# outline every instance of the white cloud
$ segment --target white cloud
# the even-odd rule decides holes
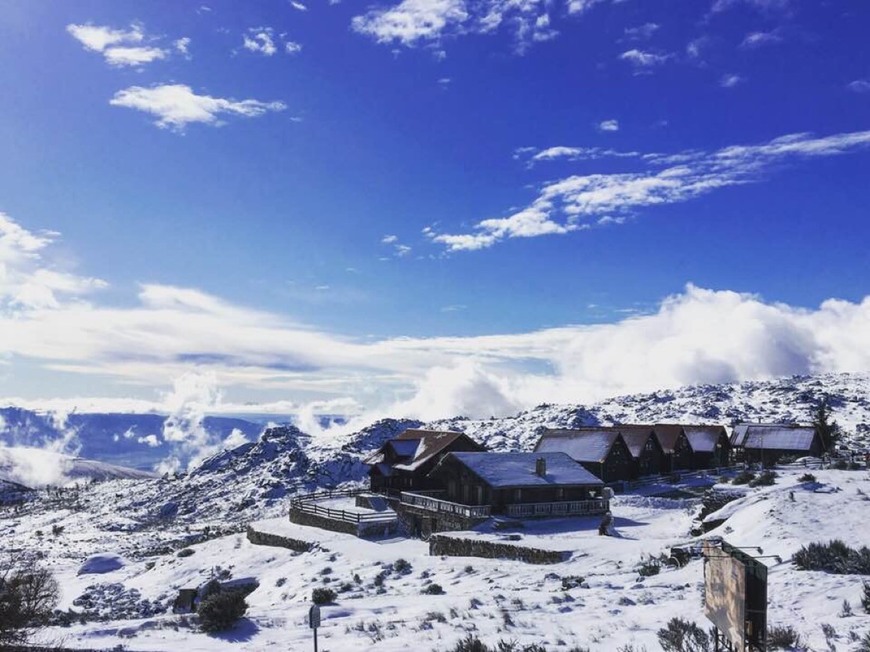
[[[278,51],[275,45],[273,35],[273,29],[269,27],[259,27],[257,28],[249,28],[243,36],[243,47],[249,51],[261,54],[265,56],[272,56]]]
[[[715,0],[711,9],[713,13],[721,12],[742,4],[749,6],[764,12],[781,12],[789,9],[792,0]]]
[[[306,11],[308,10],[307,6],[300,2],[294,1],[296,0],[291,0],[290,5],[295,9],[299,11]]]
[[[595,160],[603,158],[636,158],[641,156],[640,152],[612,150],[608,148],[555,146],[538,151],[534,148],[519,148],[513,157],[519,159],[530,154],[529,163],[564,159],[572,161],[589,160]]]
[[[779,43],[783,41],[782,36],[776,30],[769,32],[753,32],[747,35],[742,42],[740,47],[751,49]]]
[[[168,57],[168,51],[158,47],[141,45],[145,37],[142,25],[132,24],[129,30],[118,30],[103,26],[69,24],[67,28],[68,33],[82,43],[87,50],[102,53],[105,59],[110,65],[118,67],[125,66],[139,66]]]
[[[619,58],[632,64],[638,70],[647,70],[662,65],[674,56],[670,54],[664,54],[636,49],[631,49],[620,54]]]
[[[189,46],[191,42],[191,38],[187,37],[183,37],[174,41],[173,44],[175,48],[178,52],[184,56],[189,58]]]
[[[286,41],[284,45],[286,54],[295,54],[301,52],[302,48],[302,45],[296,42],[292,41]]]
[[[737,74],[726,74],[721,77],[719,81],[719,85],[724,88],[732,88],[744,82],[745,78]]]
[[[277,101],[266,102],[250,99],[238,101],[232,99],[218,98],[206,95],[197,95],[189,86],[181,84],[168,84],[149,87],[134,86],[118,92],[110,101],[110,105],[130,108],[150,113],[159,119],[154,123],[161,128],[170,128],[180,131],[189,123],[202,123],[216,126],[221,125],[220,116],[228,114],[246,117],[258,117],[268,112],[282,111],[286,109],[286,104]]]
[[[382,238],[381,242],[385,244],[390,244],[394,243],[398,241],[398,237],[395,235],[389,234],[391,235],[386,235]]]
[[[624,33],[626,39],[631,40],[646,40],[652,37],[652,36],[661,27],[658,23],[649,22],[642,25],[630,28],[625,28]]]
[[[374,38],[379,43],[398,43],[408,46],[414,45],[422,41],[430,41],[439,39],[445,30],[461,24],[467,20],[469,16],[463,0],[404,0],[393,8],[371,10],[364,15],[353,17],[352,26],[355,31]]]
[[[22,310],[57,307],[65,299],[76,299],[108,286],[105,282],[99,279],[80,276],[59,267],[45,256],[45,251],[60,235],[50,231],[34,233],[22,227],[0,211],[0,314]]]
[[[836,155],[870,147],[870,130],[815,138],[808,134],[790,134],[759,145],[727,147],[712,153],[698,152],[684,152],[669,156],[657,154],[645,155],[641,158],[650,167],[640,171],[620,173],[577,175],[548,183],[541,188],[537,197],[526,207],[505,218],[479,221],[472,233],[460,234],[438,233],[430,227],[424,234],[433,241],[445,245],[449,251],[477,250],[489,247],[509,238],[568,233],[590,227],[591,222],[606,216],[613,218],[630,213],[644,207],[684,202],[715,190],[735,185],[756,182],[773,167],[793,159]]]
[[[0,313],[0,354],[14,351],[17,359],[83,377],[109,377],[136,388],[173,387],[155,402],[95,398],[36,401],[41,407],[131,411],[157,408],[170,415],[160,437],[177,449],[163,470],[178,468],[182,459],[200,460],[229,444],[207,435],[201,423],[205,413],[255,411],[298,412],[302,404],[340,409],[423,418],[502,414],[541,403],[586,401],[611,395],[695,383],[759,379],[798,373],[870,371],[870,296],[858,302],[829,299],[813,310],[766,302],[754,295],[689,287],[664,301],[652,312],[601,325],[559,327],[518,334],[456,337],[369,339],[338,336],[293,323],[284,316],[241,307],[194,289],[147,285],[142,287],[136,304],[129,307],[93,305],[62,294],[52,306],[34,305]],[[729,148],[710,156],[722,160],[776,156],[786,151],[809,156],[841,151],[859,137],[826,139],[789,138],[750,148]],[[24,274],[46,254],[46,239],[18,227],[10,240],[24,256],[6,257],[6,268]],[[295,400],[252,406],[224,400],[226,393],[242,389],[279,391]]]
[[[848,89],[854,92],[861,93],[866,93],[870,92],[870,80],[863,79],[859,79],[851,82],[847,85]]]
[[[615,132],[619,130],[619,125],[618,120],[614,119],[608,119],[610,120],[605,120],[599,123],[597,127],[599,131],[606,132]]]

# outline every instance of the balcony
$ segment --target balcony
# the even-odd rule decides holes
[[[437,497],[447,493],[443,491],[422,491],[420,492],[401,492],[401,504],[433,512],[452,514],[466,518],[483,519],[490,517],[490,505],[476,506],[465,505],[444,500]]]
[[[593,499],[589,500],[517,504],[508,505],[505,511],[508,516],[518,518],[543,517],[574,516],[601,514],[607,511],[609,507],[609,501],[602,499]]]

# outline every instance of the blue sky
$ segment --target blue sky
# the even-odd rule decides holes
[[[633,0],[518,1],[420,0],[367,5],[350,2],[4,2],[0,36],[0,310],[0,396],[10,403],[88,407],[164,405],[187,391],[227,411],[247,402],[271,410],[399,411],[422,416],[507,412],[547,400],[582,401],[607,393],[815,371],[870,371],[865,333],[870,331],[868,228],[870,141],[870,54],[866,45],[867,3],[735,0],[676,3]]]

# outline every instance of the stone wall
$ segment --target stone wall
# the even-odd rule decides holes
[[[247,531],[247,537],[250,542],[256,545],[272,546],[285,548],[299,552],[308,552],[318,546],[318,544],[277,534],[255,530],[252,526],[248,526]]]
[[[337,520],[291,508],[289,512],[289,520],[294,523],[307,526],[354,535],[358,535],[358,525],[355,523]]]
[[[518,560],[533,564],[550,564],[559,563],[571,557],[571,552],[546,550],[503,542],[477,539],[467,539],[450,536],[443,536],[435,534],[429,538],[429,553],[433,556],[460,556]]]

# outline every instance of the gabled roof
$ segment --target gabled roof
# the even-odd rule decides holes
[[[692,448],[695,452],[708,453],[714,452],[717,444],[724,434],[727,438],[727,433],[724,427],[720,425],[686,425],[682,427],[687,437]]]
[[[579,462],[603,462],[618,439],[623,439],[617,430],[605,427],[599,428],[561,429],[546,430],[542,434],[534,449],[536,453],[560,452],[565,453],[573,459]]]
[[[655,424],[653,427],[654,432],[665,453],[673,453],[680,435],[684,432],[683,427],[678,424]]]
[[[736,426],[732,438],[732,444],[747,449],[753,449],[807,451],[811,449],[816,433],[814,426],[802,426],[794,424],[741,424]]]
[[[478,477],[493,488],[511,488],[553,486],[602,486],[603,482],[564,453],[520,453],[454,452],[447,455],[466,467]],[[542,458],[546,461],[546,473],[542,476],[536,474],[537,461]]]
[[[414,471],[440,453],[457,440],[463,437],[483,451],[484,447],[470,439],[463,433],[448,431],[439,431],[415,429],[408,429],[395,438],[387,441],[380,450],[363,461],[368,465],[377,465],[383,463],[385,458],[383,452],[387,447],[391,447],[400,458],[405,458],[392,465],[395,470]]]
[[[613,426],[623,437],[633,458],[639,458],[647,442],[651,437],[655,439],[652,426],[631,425],[627,426]]]

